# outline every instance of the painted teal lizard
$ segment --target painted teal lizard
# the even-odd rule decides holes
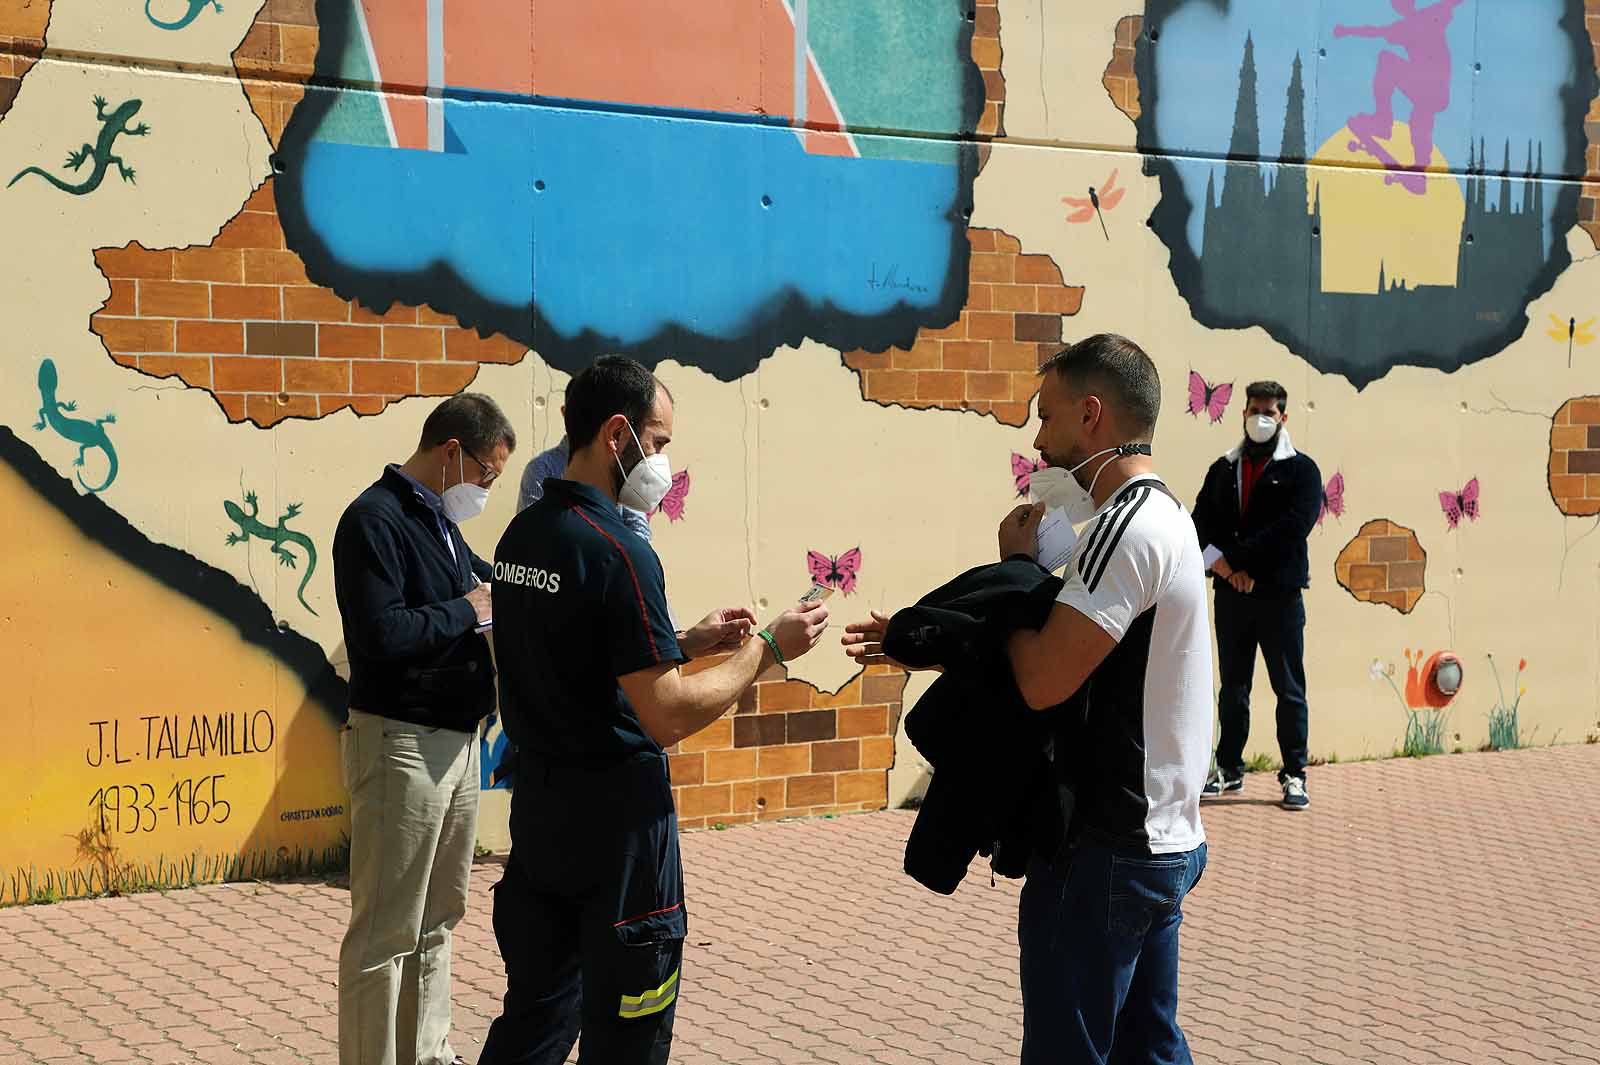
[[[44,430],[47,425],[68,441],[79,445],[79,452],[73,464],[76,468],[84,466],[86,451],[92,447],[101,449],[109,460],[109,471],[103,483],[97,487],[88,486],[79,472],[75,474],[80,484],[89,493],[97,493],[109,487],[118,474],[118,457],[103,427],[116,421],[114,414],[109,413],[103,418],[94,421],[65,417],[63,412],[76,411],[76,402],[60,403],[57,398],[58,374],[52,359],[46,358],[41,363],[38,375],[38,385],[41,398],[40,419],[34,426],[34,430]]]
[[[107,115],[105,98],[96,95],[94,101],[102,127],[95,145],[83,144],[80,151],[70,152],[65,166],[75,172],[88,160],[94,159],[93,169],[83,182],[75,185],[67,183],[37,166],[25,167],[7,184],[8,189],[28,173],[36,174],[62,190],[75,195],[86,195],[100,186],[110,166],[115,165],[124,181],[134,183],[136,171],[126,165],[120,157],[112,154],[111,149],[117,137],[125,133],[130,136],[146,136],[151,128],[143,122],[130,129],[126,124],[142,107],[142,100],[128,99]]]
[[[149,21],[156,26],[165,30],[180,30],[194,21],[207,6],[213,6],[219,15],[223,10],[222,4],[217,0],[189,0],[189,11],[177,20],[171,22],[163,21],[155,17],[151,8],[152,0],[145,0],[145,13]]]
[[[300,545],[308,555],[308,565],[298,589],[299,602],[314,615],[318,614],[305,600],[304,591],[316,567],[317,553],[312,540],[304,533],[286,529],[287,522],[300,514],[300,503],[290,504],[276,526],[269,526],[259,520],[259,503],[254,491],[245,494],[244,501],[250,509],[248,514],[231,500],[224,500],[224,508],[228,518],[239,526],[240,532],[227,534],[226,543],[230,546],[248,541],[252,536],[272,543],[272,553],[278,556],[281,565],[296,569],[297,557],[283,545],[290,543]]]

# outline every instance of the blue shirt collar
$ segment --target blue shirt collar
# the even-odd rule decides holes
[[[390,464],[387,468],[395,472],[409,484],[416,493],[416,497],[438,516],[444,518],[442,498],[431,489],[410,475],[398,464]]]

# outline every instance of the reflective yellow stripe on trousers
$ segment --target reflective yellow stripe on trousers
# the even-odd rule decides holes
[[[670,1005],[675,1000],[679,976],[681,969],[675,971],[661,986],[637,996],[622,995],[619,1013],[619,1017],[626,1019],[638,1018],[660,1012]]]

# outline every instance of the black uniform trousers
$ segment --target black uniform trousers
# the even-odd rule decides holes
[[[590,1065],[659,1065],[668,1061],[686,927],[677,827],[665,755],[645,755],[603,768],[553,767],[523,753],[515,774],[511,816],[512,850],[504,876],[494,888],[493,925],[508,979],[503,1012],[490,1028],[479,1065],[561,1065],[582,1032],[578,1061]]]
[[[1262,654],[1277,701],[1276,713],[1277,735],[1283,766],[1278,777],[1305,777],[1308,754],[1308,710],[1304,664],[1305,608],[1300,591],[1286,597],[1242,595],[1225,583],[1217,583],[1214,608],[1220,676],[1219,711],[1220,730],[1216,755],[1218,769],[1231,780],[1244,775],[1244,751],[1249,734],[1250,702],[1258,646]]]

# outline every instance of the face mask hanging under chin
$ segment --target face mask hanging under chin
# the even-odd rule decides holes
[[[1070,523],[1075,526],[1087,521],[1098,510],[1091,494],[1099,476],[1112,460],[1102,463],[1095,472],[1087,489],[1077,481],[1076,472],[1102,456],[1109,454],[1147,453],[1147,449],[1133,452],[1130,448],[1142,448],[1141,444],[1102,449],[1070,469],[1053,466],[1034,471],[1030,478],[1030,494],[1035,502],[1044,504],[1049,511],[1062,510]]]

